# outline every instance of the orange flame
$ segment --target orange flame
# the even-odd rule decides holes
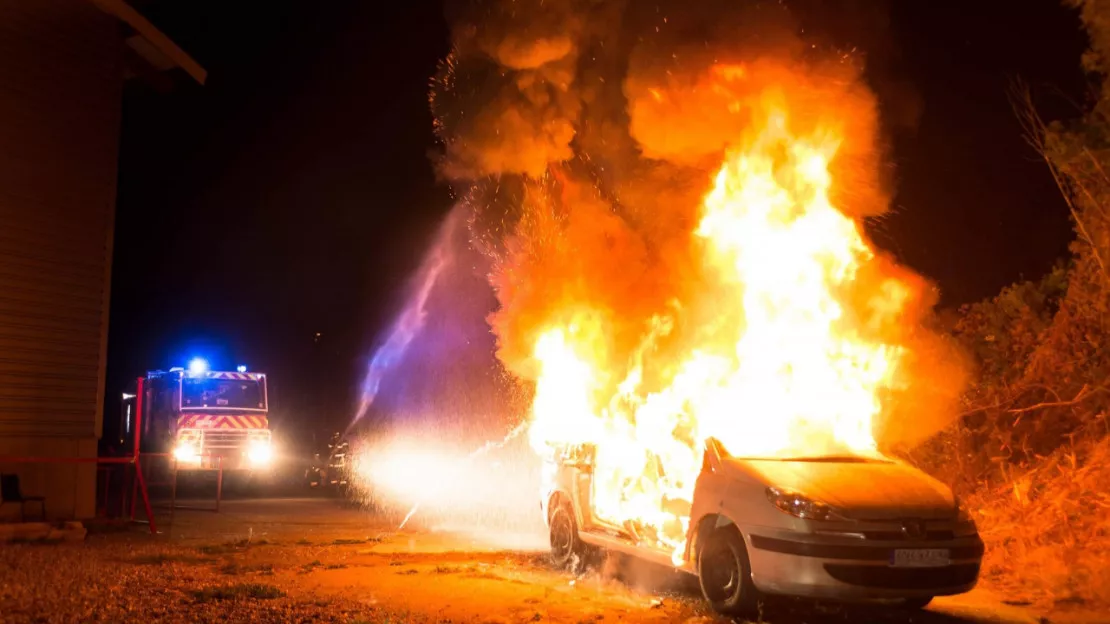
[[[655,316],[644,332],[622,379],[611,384],[610,353],[605,342],[610,316],[581,302],[548,318],[571,320],[552,322],[537,334],[532,354],[538,370],[530,438],[539,452],[554,444],[593,444],[596,448],[592,502],[597,519],[634,530],[677,553],[683,548],[689,519],[665,501],[691,501],[706,439],[717,438],[732,454],[746,456],[808,456],[833,453],[878,454],[874,430],[885,392],[900,387],[899,367],[909,350],[887,326],[898,321],[917,286],[895,277],[874,278],[882,272],[857,223],[832,203],[830,165],[845,139],[834,125],[796,124],[806,131],[792,129],[790,110],[772,97],[752,114],[752,132],[728,150],[702,205],[690,242],[702,279],[691,296],[676,296],[670,309]],[[867,270],[867,287],[863,297],[857,280]],[[728,76],[744,76],[739,68]]]

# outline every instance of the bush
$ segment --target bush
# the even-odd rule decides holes
[[[1047,607],[1071,602],[1110,608],[1110,523],[1105,519],[1110,511],[1110,352],[1110,83],[1103,78],[1110,75],[1110,3],[1103,0],[1064,0],[1079,10],[1092,47],[1082,60],[1100,88],[1082,119],[1046,124],[1038,116],[1027,90],[1016,94],[1015,107],[1033,146],[1040,152],[1069,205],[1076,232],[1068,264],[1058,266],[1042,279],[1011,285],[989,300],[962,308],[952,333],[978,361],[978,379],[966,396],[966,411],[954,425],[911,453],[911,460],[954,486],[972,508],[987,546],[983,579],[987,583]]]
[[[975,491],[965,500],[976,518],[987,547],[982,578],[1012,597],[1019,596],[1037,604],[1055,606],[1066,603],[1110,604],[1110,525],[1105,521],[1110,508],[1110,438],[1102,434],[1061,449],[1025,470],[1011,472],[1007,482]]]

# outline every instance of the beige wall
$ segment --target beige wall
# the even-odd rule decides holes
[[[86,0],[0,0],[0,455],[94,457],[101,430],[108,315],[109,280],[123,78],[120,24]],[[55,517],[86,517],[94,514],[95,465],[0,464],[0,471],[20,473],[25,495],[47,495],[49,513]],[[11,514],[14,510],[6,504],[0,513]]]
[[[47,518],[84,518],[93,516],[95,512],[96,480],[96,464],[54,464],[29,464],[2,466],[5,473],[15,472],[21,475],[21,487],[25,495],[46,495]],[[0,455],[9,456],[26,454],[38,457],[97,457],[97,444],[95,438],[25,437],[2,437],[0,441]],[[6,504],[0,507],[0,521],[13,520],[18,521],[20,510],[17,504]],[[37,503],[27,505],[28,520],[38,520],[39,507]]]

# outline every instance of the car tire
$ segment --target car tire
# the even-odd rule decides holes
[[[586,545],[581,541],[571,505],[563,502],[557,505],[551,513],[549,524],[549,543],[551,550],[552,561],[558,568],[569,568],[583,561],[586,553]]]
[[[905,598],[901,603],[901,608],[909,610],[921,610],[928,606],[932,601],[934,597],[932,596],[926,596],[922,597]]]
[[[750,564],[742,538],[736,527],[726,527],[712,531],[706,538],[700,549],[698,560],[698,575],[700,588],[705,599],[715,611],[724,615],[737,616],[747,615],[755,611],[758,606],[759,595],[751,579]]]

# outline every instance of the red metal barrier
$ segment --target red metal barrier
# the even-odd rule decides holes
[[[223,468],[222,470],[222,456],[220,456],[218,462],[216,505],[215,511],[218,513],[222,496]]]
[[[130,464],[135,462],[132,457],[101,457],[91,458],[69,457],[51,457],[29,456],[0,456],[0,463],[73,463],[77,464],[84,463],[109,464]]]
[[[133,466],[133,477],[131,481],[130,512],[130,520],[136,521],[137,503],[141,497],[152,535],[157,534],[157,529],[148,487],[156,485],[168,485],[172,486],[171,510],[176,509],[177,473],[177,462],[171,453],[141,453],[141,433],[143,425],[144,378],[138,378],[136,391],[134,447],[130,456],[85,458],[73,457],[38,457],[32,456],[0,457],[0,463],[47,463],[70,464],[97,464],[98,475],[104,475],[104,491],[101,502],[102,511],[107,515],[109,502],[109,489],[112,479],[111,466]],[[173,461],[171,468],[171,481],[164,483],[148,483],[142,460],[150,457],[166,457]],[[219,512],[222,496],[223,473],[222,456],[216,456],[217,460],[217,491],[214,511]],[[121,488],[120,506],[121,516],[127,504],[127,481],[125,472],[120,481]]]
[[[140,460],[140,434],[142,423],[142,405],[144,390],[144,378],[139,378],[137,382],[135,444],[133,454],[129,457],[100,457],[92,458],[70,457],[38,457],[32,456],[0,457],[0,463],[23,463],[98,464],[129,464],[134,465],[136,476],[131,508],[131,519],[135,520],[135,503],[140,490],[147,516],[151,534],[157,534],[156,524],[149,498],[149,494],[144,480]]]
[[[143,424],[144,383],[145,379],[141,377],[137,379],[136,394],[136,415],[133,448],[133,456],[136,473],[136,477],[133,481],[131,498],[130,515],[131,521],[135,520],[137,492],[141,479],[138,479],[138,474],[141,470],[140,459],[141,432]],[[144,498],[148,498],[147,494],[144,490]]]
[[[151,533],[158,533],[149,498],[149,493],[145,485],[141,468],[136,457],[106,457],[90,458],[68,457],[0,456],[0,463],[29,463],[52,464],[86,464],[109,465],[134,465],[136,477],[136,493],[142,495],[145,510],[147,514]],[[132,501],[132,510],[134,513],[134,506],[136,496]],[[134,520],[134,514],[132,513],[131,519]]]

